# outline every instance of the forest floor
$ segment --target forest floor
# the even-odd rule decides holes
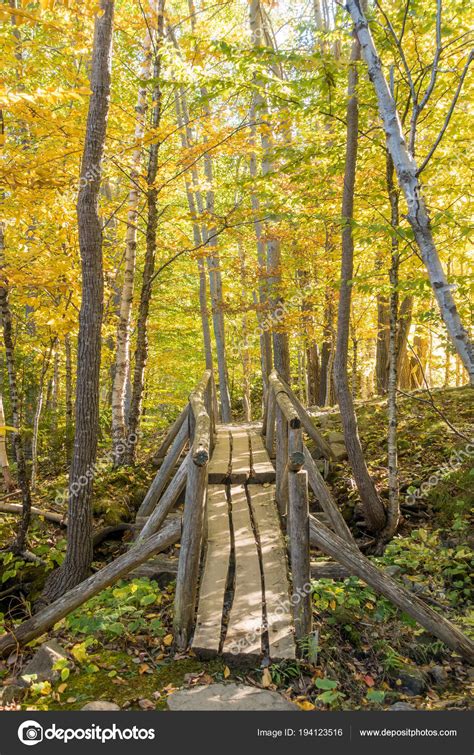
[[[469,706],[474,670],[358,579],[320,580],[313,584],[314,623],[319,632],[319,654],[312,664],[302,661],[252,668],[229,667],[222,660],[206,661],[173,652],[171,629],[174,584],[134,577],[109,588],[67,617],[50,634],[69,652],[69,660],[60,665],[55,682],[34,682],[24,697],[12,706],[30,709],[76,709],[93,700],[115,701],[121,708],[165,709],[167,694],[178,688],[225,680],[239,681],[280,691],[303,709],[386,709],[399,702],[421,709],[463,709]],[[398,535],[375,562],[472,636],[474,629],[472,598],[474,472],[469,443],[472,433],[472,390],[464,388],[433,391],[435,405],[465,438],[458,436],[426,401],[424,391],[400,399],[399,457],[403,515]],[[36,518],[31,529],[30,549],[45,562],[41,568],[3,555],[0,570],[0,622],[23,618],[49,570],[61,561],[65,546],[65,530]],[[121,519],[133,517],[155,472],[146,454],[146,460],[134,470],[104,471],[96,481],[95,522],[97,529]],[[357,406],[361,438],[370,470],[382,495],[386,488],[386,409],[383,401],[373,400]],[[355,535],[369,540],[358,508],[358,495],[346,461],[333,467],[328,481]],[[34,497],[35,506],[53,509],[56,492],[67,484],[64,472],[42,480]],[[8,685],[46,637],[31,644],[21,655],[14,654],[0,664],[0,684]],[[126,548],[126,538],[104,541],[95,552],[97,569]],[[18,518],[0,514],[0,543],[8,543]],[[339,415],[333,410],[317,415],[325,432],[340,430]],[[148,438],[149,451],[160,440]],[[424,482],[425,493],[417,496]],[[464,449],[464,459],[455,456]]]

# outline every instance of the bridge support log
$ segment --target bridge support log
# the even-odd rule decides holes
[[[190,460],[190,453],[188,453],[182,462],[179,468],[159,502],[142,529],[137,540],[142,540],[150,536],[159,530],[168,514],[176,503],[185,486]]]
[[[173,424],[170,429],[161,445],[154,455],[153,460],[154,463],[158,463],[164,458],[182,426],[187,420],[189,409],[188,403]]]
[[[124,576],[154,555],[178,541],[181,533],[181,522],[176,520],[167,525],[158,533],[149,538],[140,545],[136,544],[125,553],[63,595],[57,600],[18,626],[13,632],[3,635],[0,639],[0,658],[19,647],[26,644],[51,629],[56,623],[92,597]]]
[[[188,428],[187,424],[184,420],[163,462],[138,511],[138,516],[144,517],[149,515],[153,510],[160,498],[172,474],[176,464],[187,443],[188,437]]]
[[[197,388],[190,396],[189,430],[192,441],[187,476],[186,492],[183,517],[183,526],[176,584],[173,625],[175,644],[178,649],[183,650],[189,645],[196,612],[198,580],[203,532],[204,507],[207,485],[208,463],[213,445],[213,422],[212,371],[207,370]]]
[[[304,446],[303,453],[304,451],[305,468],[308,473],[308,477],[309,483],[321,507],[329,519],[333,530],[341,537],[350,544],[357,547],[351,532],[340,511],[315,462],[306,446]]]
[[[349,547],[346,541],[312,518],[312,541],[321,551],[335,559],[353,575],[357,576],[413,618],[430,633],[443,641],[446,645],[459,654],[471,664],[474,664],[474,643],[448,620],[375,566],[354,547]]]
[[[312,626],[310,556],[308,493],[308,480],[306,471],[302,470],[288,473],[289,495],[289,532],[290,554],[293,590],[292,601],[296,640],[301,639],[310,634]]]
[[[174,637],[177,648],[183,651],[188,646],[194,622],[196,605],[203,525],[204,503],[207,485],[207,466],[199,466],[192,461],[189,465],[183,519],[183,526],[176,584],[174,611]]]

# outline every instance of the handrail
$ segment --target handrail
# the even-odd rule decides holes
[[[206,465],[210,458],[212,441],[212,425],[211,418],[214,408],[212,398],[212,370],[206,370],[199,384],[190,395],[189,402],[193,415],[194,433],[191,456],[194,463],[200,466]]]
[[[190,395],[189,399],[190,411],[188,417],[190,443],[191,441],[190,460],[187,469],[187,480],[182,525],[181,545],[178,566],[174,607],[174,638],[177,647],[182,651],[188,646],[193,626],[197,600],[197,590],[204,522],[204,512],[207,484],[207,466],[213,449],[215,421],[215,386],[211,370],[206,370],[200,382]]]

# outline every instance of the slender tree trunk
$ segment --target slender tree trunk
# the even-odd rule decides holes
[[[471,385],[474,385],[474,350],[467,333],[460,319],[450,286],[446,278],[433,237],[430,221],[418,176],[418,167],[416,161],[409,151],[404,137],[401,123],[396,106],[383,72],[382,65],[364,14],[357,0],[348,0],[347,7],[352,17],[357,35],[378,100],[379,110],[384,126],[387,142],[387,146],[392,158],[400,186],[405,196],[408,208],[407,217],[411,226],[431,283],[443,319],[452,342],[469,374]]]
[[[148,320],[155,266],[158,220],[158,191],[155,185],[158,167],[159,142],[155,136],[149,150],[147,173],[147,199],[146,250],[136,330],[137,330],[131,395],[128,422],[128,443],[126,444],[125,459],[128,464],[135,464],[139,425],[141,416],[145,371],[148,355]],[[154,82],[151,126],[154,131],[160,127],[162,100],[160,79],[161,73],[161,56],[164,28],[164,12],[165,0],[158,0],[157,15],[157,33],[154,41],[153,54],[153,76]]]
[[[248,291],[246,258],[243,246],[239,239],[238,245],[240,264],[240,272],[242,291],[242,298],[244,310],[242,317],[242,389],[244,418],[246,422],[250,422],[252,417],[251,394],[251,358],[248,339],[249,328],[248,327],[248,318],[247,299]]]
[[[265,251],[265,244],[263,238],[263,224],[261,218],[262,209],[259,197],[254,187],[250,195],[256,239],[259,280],[258,292],[257,318],[260,328],[260,350],[264,399],[268,388],[268,379],[272,370],[273,360],[271,334],[270,330],[262,327],[268,312],[268,286]],[[255,112],[255,96],[253,96],[250,112],[250,137],[251,153],[249,159],[249,169],[251,180],[255,182],[258,174],[256,153],[255,155],[256,137]]]
[[[5,258],[4,224],[0,221],[0,310],[2,321],[6,363],[8,376],[10,400],[10,409],[12,417],[12,425],[15,429],[13,436],[13,444],[17,468],[17,477],[22,496],[22,514],[15,540],[11,549],[18,554],[24,551],[31,515],[31,493],[25,458],[23,439],[20,429],[20,410],[15,359],[12,318],[9,299],[8,281],[4,272]]]
[[[342,254],[337,336],[334,370],[334,377],[337,397],[341,412],[346,448],[364,509],[367,523],[372,530],[379,531],[385,525],[385,512],[367,469],[359,437],[356,416],[348,379],[348,351],[353,269],[354,244],[352,230],[358,135],[358,101],[356,91],[358,78],[356,65],[360,57],[360,46],[355,38],[352,45],[349,75],[347,114],[347,140],[342,207],[343,228],[342,233]]]
[[[385,294],[379,293],[377,297],[377,331],[376,354],[376,379],[377,393],[381,394],[385,394],[388,388],[389,350],[390,304]]]
[[[207,298],[207,284],[205,264],[201,254],[198,258],[199,286],[199,299],[206,369],[213,369],[212,343]],[[205,243],[201,227],[197,221],[198,213],[198,208],[196,204],[196,198],[199,190],[192,187],[198,187],[199,177],[195,166],[191,170],[192,184],[187,173],[185,176],[185,184],[188,206],[192,222],[194,243],[196,248],[202,247]],[[192,137],[189,126],[189,119],[185,101],[175,92],[175,106],[178,126],[183,149],[189,149]]]
[[[65,432],[66,436],[65,440],[66,456],[66,460],[69,466],[71,458],[74,430],[73,415],[74,411],[73,402],[73,385],[72,364],[71,341],[70,335],[66,333],[65,340],[65,411],[66,417]]]
[[[397,346],[398,312],[399,256],[399,246],[397,234],[393,232],[391,254],[389,313],[388,384],[387,388],[388,392],[387,402],[388,418],[388,505],[386,513],[386,523],[380,537],[380,542],[386,542],[391,539],[397,530],[400,517],[397,435]],[[390,155],[387,151],[386,160],[386,176],[391,212],[391,229],[397,229],[399,222],[399,195],[394,183],[394,166]]]
[[[143,45],[143,59],[139,76],[141,81],[135,110],[136,114],[136,124],[134,138],[136,145],[132,155],[131,184],[128,201],[128,207],[124,280],[120,296],[119,315],[117,330],[115,367],[112,394],[112,435],[114,463],[117,467],[124,463],[128,444],[126,440],[126,385],[130,369],[130,332],[136,258],[139,193],[139,183],[143,152],[142,143],[145,131],[148,93],[147,81],[150,77],[152,65],[152,52],[151,25],[155,22],[151,18],[152,3],[147,0],[148,8],[145,12],[145,19],[147,28]]]
[[[92,93],[89,104],[77,207],[79,237],[82,271],[82,299],[79,319],[74,448],[69,478],[68,534],[66,556],[63,565],[48,578],[42,597],[45,601],[53,600],[88,576],[93,557],[91,500],[98,439],[101,345],[101,332],[103,309],[102,225],[98,207],[100,187],[101,165],[104,149],[108,116],[110,93],[114,0],[101,0],[101,14],[96,16],[92,60],[91,83]]]
[[[286,381],[290,381],[290,363],[288,338],[283,321],[284,307],[281,278],[281,247],[278,229],[273,227],[267,220],[264,231],[267,253],[267,266],[268,296],[272,321],[274,366]],[[271,126],[266,98],[263,92],[263,82],[256,77],[254,84],[257,88],[255,95],[255,114],[262,122],[260,133],[263,154],[262,159],[262,176],[268,179],[274,172],[274,166],[273,147],[271,133]],[[250,0],[250,23],[253,45],[256,50],[265,46],[265,28],[263,12],[260,0]]]
[[[5,488],[7,492],[12,492],[16,487],[15,481],[13,480],[10,469],[7,451],[6,438],[7,434],[3,402],[3,397],[0,393],[0,463],[2,470]]]
[[[31,478],[30,480],[31,490],[34,491],[36,487],[36,483],[38,464],[38,445],[40,420],[43,406],[44,394],[44,385],[47,372],[49,368],[51,355],[54,344],[53,342],[48,352],[44,357],[39,380],[38,391],[38,395],[34,417],[33,425],[32,444],[32,455]]]

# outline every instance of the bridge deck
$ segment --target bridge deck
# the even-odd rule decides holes
[[[207,534],[204,563],[200,583],[197,617],[192,647],[198,655],[223,654],[240,660],[268,655],[273,659],[290,659],[295,657],[295,645],[285,544],[275,501],[275,471],[262,442],[258,427],[252,425],[218,426],[215,450],[208,469],[209,477],[206,511]]]

